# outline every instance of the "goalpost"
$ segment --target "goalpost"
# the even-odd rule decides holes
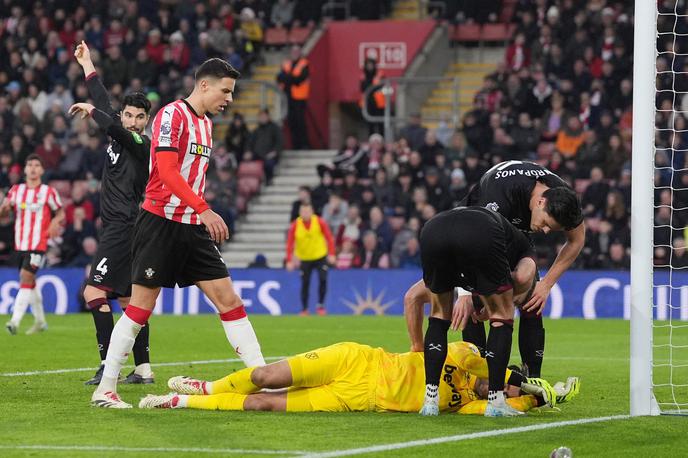
[[[683,231],[685,222],[676,216],[688,209],[675,195],[688,190],[688,183],[681,178],[688,172],[687,164],[677,159],[688,153],[688,147],[675,139],[688,134],[685,124],[678,125],[677,118],[688,118],[688,111],[682,111],[682,100],[688,93],[676,88],[677,79],[688,76],[683,67],[688,37],[683,24],[688,18],[687,4],[682,0],[674,0],[673,11],[658,10],[656,0],[636,0],[634,33],[632,189],[631,227],[632,231],[631,254],[630,365],[630,415],[688,414],[688,274],[673,262],[672,236]],[[654,265],[655,250],[668,253],[668,260],[661,265]],[[655,230],[668,231],[669,239],[654,240]],[[669,65],[658,69],[658,58]],[[657,50],[657,44],[670,44],[666,49]],[[655,220],[655,212],[665,216]],[[660,124],[656,127],[656,116],[660,116]],[[655,202],[655,194],[663,196]],[[660,174],[657,182],[654,174]]]

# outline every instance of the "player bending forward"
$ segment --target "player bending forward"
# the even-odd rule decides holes
[[[357,343],[345,342],[307,352],[263,367],[243,369],[214,382],[196,380],[180,376],[171,378],[168,382],[170,388],[182,394],[149,395],[140,401],[139,408],[188,408],[210,410],[248,410],[300,412],[309,411],[370,411],[417,412],[423,404],[424,370],[423,352],[397,354]],[[483,415],[487,404],[487,363],[475,345],[465,342],[450,343],[439,392],[441,411]],[[544,380],[527,380],[518,372],[507,371],[505,391],[510,405],[523,413],[535,407],[546,405],[550,406],[568,401],[579,392],[579,380],[573,377],[552,387]],[[270,389],[289,388],[280,392],[258,392],[264,388]]]

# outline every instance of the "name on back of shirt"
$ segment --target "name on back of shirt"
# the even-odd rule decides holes
[[[540,169],[531,169],[529,170],[517,169],[515,170],[507,170],[497,171],[495,175],[495,179],[510,177],[518,175],[530,177],[540,177],[548,175],[553,175],[552,171]]]

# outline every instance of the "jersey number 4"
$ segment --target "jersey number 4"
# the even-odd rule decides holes
[[[105,257],[101,259],[96,268],[97,271],[104,275],[108,272],[107,261],[107,257]]]

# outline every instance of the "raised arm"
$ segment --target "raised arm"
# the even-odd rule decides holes
[[[91,96],[94,101],[95,107],[104,112],[109,116],[116,114],[111,105],[109,95],[98,76],[94,65],[90,56],[90,50],[83,40],[76,48],[74,55],[78,63],[83,67],[87,87]]]

